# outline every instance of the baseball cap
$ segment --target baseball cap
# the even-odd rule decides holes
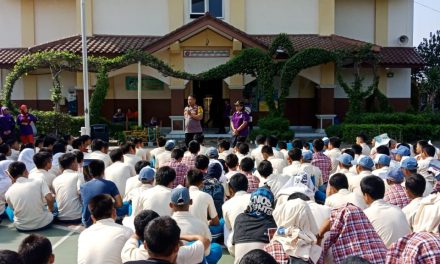
[[[313,160],[312,159],[312,151],[308,150],[303,150],[302,153],[303,159],[307,161]]]
[[[185,205],[190,203],[190,197],[189,190],[185,187],[178,187],[174,189],[173,189],[171,193],[171,202],[176,205]]]
[[[395,168],[391,170],[390,170],[387,176],[386,175],[386,179],[391,180],[397,183],[401,183],[404,179],[404,175],[400,168]]]
[[[382,154],[376,154],[374,161],[375,164],[378,164],[388,166],[390,165],[391,159],[388,155]]]
[[[387,145],[390,141],[391,140],[388,136],[387,133],[385,133],[380,135],[379,135],[375,137],[374,136],[375,142],[375,147],[377,147],[381,145]]]
[[[337,160],[343,164],[349,166],[347,165],[352,165],[353,157],[350,155],[346,153],[344,153],[338,157]]]
[[[175,147],[176,143],[175,140],[170,140],[166,141],[164,148],[167,150],[171,150]]]
[[[357,163],[354,159],[352,162],[353,165],[358,165],[367,169],[372,170],[373,170],[374,164],[373,160],[369,157],[367,156],[361,155],[357,161]]]
[[[401,145],[396,149],[394,149],[390,151],[394,154],[399,154],[401,156],[410,156],[410,149],[408,147]]]
[[[413,170],[417,169],[418,164],[416,159],[412,157],[409,157],[401,161],[401,165],[400,163],[401,168],[410,169],[408,170]]]
[[[208,178],[212,178],[219,179],[221,177],[222,173],[222,168],[221,164],[217,162],[214,162],[209,164],[207,172],[207,176]]]
[[[323,137],[322,140],[326,146],[329,142],[329,138],[327,137]]]
[[[149,166],[145,166],[147,167],[142,168],[140,172],[138,177],[139,181],[150,181],[154,180],[155,174],[155,170]]]
[[[207,156],[210,158],[218,158],[219,154],[218,155],[218,151],[215,147],[212,147],[208,148],[207,152]]]

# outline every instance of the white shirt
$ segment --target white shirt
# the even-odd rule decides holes
[[[290,178],[290,176],[286,176],[282,175],[273,174],[269,176],[265,179],[263,177],[260,181],[259,187],[263,187],[265,184],[269,186],[275,198],[276,197],[278,196],[278,193],[287,182]]]
[[[357,175],[352,176],[354,177],[347,177],[349,185],[349,191],[354,192],[358,194],[362,197],[363,197],[363,194],[360,187],[360,183],[364,177],[373,175],[371,171],[362,171]]]
[[[224,151],[219,153],[219,155],[218,159],[222,159],[225,160],[227,155],[231,154],[232,153],[232,149],[228,149],[230,150],[224,150]]]
[[[126,164],[120,161],[116,161],[116,162],[112,164],[108,167],[105,170],[104,178],[111,181],[115,183],[118,189],[120,194],[125,194],[125,191],[127,179],[135,175],[135,172],[132,166],[128,164]]]
[[[262,155],[261,150],[264,145],[258,145],[257,148],[253,149],[251,152],[251,156],[255,161],[255,167],[258,167],[259,163],[263,160],[264,160],[263,156]]]
[[[82,204],[80,198],[78,182],[80,181],[80,173],[69,169],[68,170],[64,170],[62,174],[55,178],[53,182],[53,186],[55,191],[58,208],[58,218],[61,220],[73,220],[80,219],[82,215]]]
[[[133,171],[137,162],[143,160],[135,154],[124,154],[124,163],[127,164],[131,165],[133,167]]]
[[[222,206],[223,216],[225,223],[225,228],[229,229],[229,231],[233,230],[236,217],[240,214],[243,213],[249,204],[251,195],[245,191],[239,191],[230,199],[225,202]]]
[[[127,201],[126,196],[127,198],[128,193],[132,190],[141,186],[142,184],[142,183],[138,178],[138,174],[127,179],[126,184],[124,197],[124,201]]]
[[[177,264],[202,263],[204,256],[204,246],[201,241],[197,241],[193,243],[194,244],[179,247],[179,249],[176,261]],[[125,244],[122,250],[121,254],[122,262],[124,263],[130,261],[143,260],[147,260],[149,257],[148,251],[145,249],[144,244],[139,244],[138,240],[132,237],[130,237]]]
[[[360,145],[362,148],[362,155],[369,156],[371,151],[370,147],[364,142],[365,143],[361,143]]]
[[[150,151],[151,158],[153,158],[157,159],[157,156],[165,151],[165,148],[163,147],[158,147]]]
[[[102,152],[98,150],[84,155],[84,159],[98,159],[103,161],[105,165],[106,168],[112,164],[111,157],[110,159],[109,155]]]
[[[325,205],[322,205],[317,203],[313,201],[307,201],[307,203],[309,206],[311,210],[312,214],[315,219],[316,223],[318,227],[321,227],[324,222],[330,218],[331,210],[331,208]]]
[[[276,174],[280,174],[282,173],[284,168],[288,166],[288,165],[287,161],[282,158],[277,158],[274,156],[272,156],[267,159],[270,163],[271,162],[273,169],[273,173]]]
[[[414,199],[408,204],[408,205],[403,208],[402,209],[403,213],[404,213],[407,220],[412,230],[412,226],[414,222],[414,217],[418,210],[420,206],[421,200],[422,202],[422,197],[418,197]]]
[[[213,199],[210,195],[204,192],[199,190],[199,188],[195,186],[190,186],[189,189],[190,197],[192,200],[192,204],[189,209],[189,212],[193,215],[200,220],[204,222],[207,222],[208,216],[212,219],[218,216]]]
[[[284,159],[284,154],[276,149],[277,148],[272,147],[274,148],[272,148],[273,152],[274,155],[273,155],[275,158]]]
[[[288,156],[288,151],[285,149],[281,149],[280,151],[283,155],[285,160],[287,160]]]
[[[171,151],[165,150],[165,151],[161,153],[156,156],[156,166],[155,166],[157,169],[164,166],[171,161]]]
[[[350,192],[349,190],[345,189],[340,189],[338,192],[333,194],[326,198],[325,202],[325,206],[326,205],[333,208],[338,208],[344,206],[348,203],[351,203],[358,207],[364,210],[367,206],[364,201],[363,198],[356,193]]]
[[[48,171],[43,169],[39,169],[35,167],[35,168],[30,171],[29,174],[28,178],[31,179],[41,179],[46,183],[50,190],[53,190],[53,180],[54,180],[56,176]]]
[[[132,215],[136,215],[142,210],[143,204],[139,201],[141,200],[140,197],[141,197],[143,193],[152,188],[153,188],[153,185],[149,184],[140,184],[142,185],[138,187],[131,190],[128,194],[124,200],[125,201],[131,201],[132,207]]]
[[[427,158],[420,160],[419,159],[417,163],[418,165],[417,172],[424,177],[426,181],[425,190],[423,196],[427,196],[431,193],[436,182],[436,180],[432,174],[431,174],[427,171],[429,167],[430,162],[435,158],[431,157],[427,157]]]
[[[142,160],[150,160],[150,156],[147,149],[141,148],[136,148],[136,156],[140,158]]]
[[[377,233],[381,238],[387,247],[390,247],[392,243],[396,242],[400,238],[410,233],[411,231],[408,223],[406,219],[405,215],[399,207],[387,203],[381,199],[373,202],[368,208],[364,210],[365,215],[367,216]]]
[[[229,169],[228,173],[227,173],[223,176],[226,177],[227,181],[229,181],[232,177],[233,176],[238,173],[240,173],[240,170],[239,172],[238,168],[237,166],[237,170],[233,170]]]
[[[121,254],[122,249],[125,243],[133,233],[131,229],[115,223],[113,219],[107,218],[98,221],[81,233],[78,240],[78,264],[100,263],[113,264],[118,264],[122,263]]]
[[[5,178],[0,178],[0,216],[5,210],[5,206],[6,202],[5,195],[6,192],[12,184],[12,182],[10,178],[8,177],[9,178],[3,177]]]
[[[385,166],[379,169],[376,169],[372,171],[372,175],[378,176],[379,177],[383,179],[384,180],[386,180],[386,176],[387,177],[390,170],[391,169],[387,166]]]
[[[161,185],[157,185],[152,188],[142,193],[139,202],[142,206],[143,210],[147,209],[152,210],[159,214],[161,216],[170,216],[172,213],[171,207],[170,209],[169,204],[171,201],[171,193],[172,189]]]
[[[19,177],[13,185],[8,190],[5,194],[5,197],[8,204],[14,211],[14,224],[16,228],[23,230],[31,230],[40,228],[48,225],[53,219],[52,213],[46,210],[45,206],[46,202],[45,196],[51,193],[46,183],[41,179],[30,179],[23,177]]]
[[[341,154],[341,150],[338,148],[334,148],[330,150],[327,150],[324,154],[330,158],[331,160],[332,166],[332,170],[331,168],[330,174],[334,174],[336,171],[338,167],[339,162],[337,159]]]

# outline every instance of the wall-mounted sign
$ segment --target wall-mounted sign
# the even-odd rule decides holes
[[[163,90],[164,88],[164,83],[161,81],[155,78],[148,76],[143,76],[142,79],[142,90],[156,91]],[[125,82],[126,86],[126,90],[137,90],[138,88],[138,78],[134,76],[126,76]]]
[[[230,57],[230,53],[229,49],[225,49],[227,50],[184,50],[184,52],[183,56],[186,57],[206,58],[221,57]]]

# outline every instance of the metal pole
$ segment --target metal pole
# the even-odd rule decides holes
[[[138,127],[141,127],[142,125],[142,87],[142,80],[141,63],[139,60],[138,65],[138,103]]]
[[[89,92],[88,71],[87,50],[87,46],[86,27],[85,4],[85,0],[81,0],[81,24],[82,46],[83,68],[83,83],[84,107],[85,129],[85,133],[90,136],[90,126],[89,103]]]

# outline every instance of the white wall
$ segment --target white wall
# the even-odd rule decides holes
[[[280,33],[299,34],[314,34],[318,33],[319,27],[319,0],[278,0],[274,1],[260,0],[246,0],[246,32],[250,34],[276,34]]]
[[[341,35],[347,37],[364,41],[374,43],[375,25],[375,0],[335,0],[335,31],[337,35]]]
[[[388,34],[388,46],[401,46],[412,47],[413,43],[413,25],[414,9],[414,5],[413,0],[389,0],[389,7],[388,11],[389,15]],[[405,45],[401,45],[398,40],[398,38],[403,35],[409,36],[409,42]]]
[[[94,0],[93,5],[93,34],[134,35],[164,35],[169,32],[168,1],[164,0]]]
[[[50,100],[50,96],[51,94],[50,90],[52,87],[52,79],[50,74],[46,74],[48,75],[39,75],[37,78],[37,98],[40,100]],[[62,87],[62,94],[64,97],[67,96],[69,87],[70,88],[74,88],[76,85],[76,74],[73,72],[62,72],[60,76],[60,80]]]
[[[35,11],[35,40],[36,44],[39,44],[78,34],[76,28],[76,2],[72,0],[37,0],[34,5]]]
[[[394,76],[390,78],[387,78],[387,97],[392,98],[410,98],[411,96],[411,69],[405,68],[393,68],[389,70],[394,73]]]
[[[0,0],[0,48],[21,47],[22,38],[21,37],[21,1],[15,0]]]
[[[365,88],[369,86],[373,83],[373,75],[371,69],[361,69],[361,75],[365,78],[363,82],[363,87]],[[342,69],[341,72],[342,76],[344,80],[347,84],[351,85],[354,79],[354,77],[352,69]],[[334,93],[334,98],[348,98],[345,92],[341,86],[337,83],[335,84]]]

